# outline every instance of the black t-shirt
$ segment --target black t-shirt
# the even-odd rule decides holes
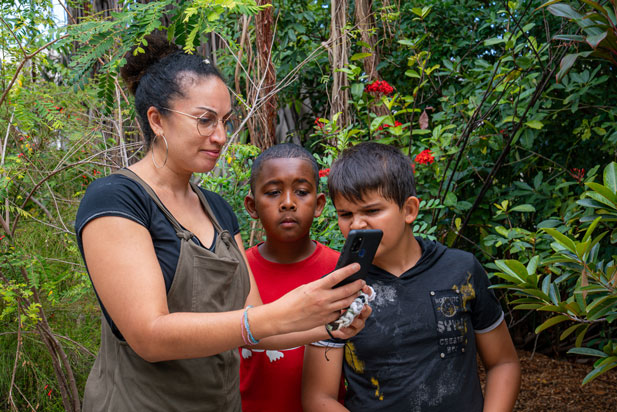
[[[94,219],[105,216],[115,216],[127,218],[145,227],[149,231],[152,238],[154,247],[163,275],[167,293],[171,287],[179,257],[181,241],[173,227],[164,214],[140,184],[122,175],[114,174],[96,180],[89,185],[79,207],[76,218],[75,227],[78,245],[83,258],[82,231],[85,225]],[[230,206],[220,195],[200,188],[212,210],[215,218],[223,229],[234,235],[240,232],[236,216]],[[105,309],[101,304],[104,315],[110,324],[115,335],[121,339],[121,335],[111,320]],[[199,245],[197,238],[192,239]]]
[[[491,331],[503,321],[503,312],[497,299],[488,287],[490,283],[484,270],[472,254],[418,238],[422,249],[422,256],[416,265],[399,277],[373,266],[365,280],[376,292],[376,299],[371,303],[372,315],[367,319],[365,328],[345,344],[344,374],[348,384],[345,405],[351,412],[368,410],[412,412],[445,411],[482,412],[483,398],[477,370],[475,334]]]

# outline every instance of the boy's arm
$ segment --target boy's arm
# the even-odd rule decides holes
[[[307,345],[305,349],[304,358],[302,382],[302,404],[304,412],[317,412],[348,411],[345,407],[338,402],[338,396],[342,371],[344,348],[328,348],[311,345]]]
[[[476,334],[476,341],[477,349],[487,372],[487,379],[485,392],[484,407],[484,412],[512,411],[519,392],[521,373],[518,357],[505,322],[503,320],[498,327],[487,333]]]

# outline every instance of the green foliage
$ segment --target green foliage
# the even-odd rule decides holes
[[[570,70],[578,58],[592,56],[607,60],[617,67],[617,31],[616,4],[614,0],[599,2],[587,0],[579,0],[579,4],[584,3],[589,8],[582,14],[571,5],[560,0],[550,0],[541,7],[546,7],[551,14],[575,22],[582,34],[561,34],[553,36],[554,40],[584,43],[593,50],[568,54],[561,59],[560,70],[556,76],[558,82]]]
[[[525,264],[519,260],[496,260],[495,264],[498,270],[495,275],[506,282],[493,287],[506,288],[514,292],[516,299],[511,302],[515,309],[547,312],[551,315],[535,329],[536,334],[563,322],[574,323],[560,334],[560,341],[575,335],[575,347],[568,353],[600,357],[582,384],[587,383],[603,373],[617,366],[616,345],[610,336],[600,345],[600,349],[584,347],[585,337],[593,324],[606,324],[609,331],[615,330],[612,324],[617,318],[617,255],[611,255],[611,244],[617,244],[614,226],[617,209],[617,163],[613,162],[604,168],[603,184],[592,182],[585,183],[591,190],[586,191],[578,202],[588,212],[581,220],[583,227],[575,236],[567,234],[575,229],[567,226],[559,230],[555,228],[542,228],[543,236],[549,241],[552,252],[544,255],[536,254]],[[609,229],[598,234],[594,232],[603,225]]]

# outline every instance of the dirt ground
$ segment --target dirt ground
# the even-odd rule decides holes
[[[578,363],[565,360],[556,360],[536,352],[531,359],[532,352],[518,351],[522,369],[522,381],[521,390],[514,411],[521,412],[617,412],[617,369],[612,370],[581,388],[582,379],[593,369],[591,363]]]

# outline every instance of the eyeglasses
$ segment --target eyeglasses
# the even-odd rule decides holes
[[[223,123],[223,125],[226,131],[231,127],[233,118],[233,113],[230,113],[222,118],[218,118],[213,112],[207,111],[199,116],[195,116],[190,114],[175,110],[164,107],[161,109],[167,110],[171,112],[177,113],[197,120],[196,124],[198,132],[201,136],[208,137],[212,135],[216,129],[219,122]]]

